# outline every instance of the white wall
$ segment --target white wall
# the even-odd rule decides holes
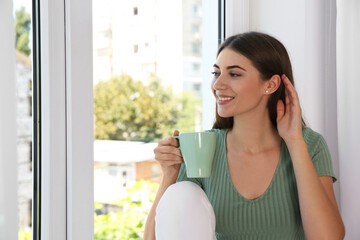
[[[360,100],[359,96],[360,86],[359,75],[360,77],[360,34],[359,30],[360,22],[360,1],[353,0],[351,1],[337,1],[338,7],[337,38],[337,71],[338,109],[339,151],[340,165],[340,175],[341,179],[340,183],[341,197],[341,210],[346,229],[346,239],[360,239],[360,189],[359,185],[360,179],[360,159],[359,155],[360,143],[360,109],[359,104]]]
[[[250,30],[261,31],[271,34],[283,42],[289,53],[293,66],[295,80],[305,118],[309,126],[323,135],[328,143],[333,160],[334,170],[339,180],[334,186],[336,196],[346,228],[346,239],[360,239],[360,189],[357,185],[360,181],[360,163],[358,155],[360,147],[360,118],[359,95],[360,83],[359,79],[360,71],[359,65],[360,61],[360,33],[358,29],[360,25],[360,2],[355,0],[350,1],[320,0],[291,1],[285,0],[241,0],[237,1],[229,1],[237,5],[233,12],[245,12],[248,8],[248,18],[240,19],[233,16],[233,22],[227,22],[228,36],[243,31]]]

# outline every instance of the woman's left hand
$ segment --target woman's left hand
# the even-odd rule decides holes
[[[288,78],[284,75],[282,75],[282,80],[284,84],[285,88],[285,107],[282,100],[279,100],[277,104],[277,127],[279,134],[284,140],[285,142],[289,143],[295,141],[303,140],[302,129],[302,124],[301,109],[299,100],[298,95],[294,87]]]

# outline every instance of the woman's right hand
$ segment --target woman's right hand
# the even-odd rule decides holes
[[[178,149],[179,145],[178,140],[173,137],[169,136],[162,139],[158,142],[158,146],[154,150],[155,158],[160,164],[162,169],[163,175],[161,182],[152,207],[147,218],[145,226],[144,235],[144,239],[149,240],[155,239],[155,221],[156,209],[161,198],[169,186],[175,183],[178,176],[181,164],[183,160],[180,150]],[[173,136],[178,136],[179,132],[175,130]]]
[[[159,162],[161,166],[163,174],[164,177],[178,175],[180,168],[182,162],[183,164],[183,160],[181,152],[178,148],[179,144],[178,140],[173,137],[169,136],[162,139],[158,142],[158,146],[154,149],[155,156],[155,160]],[[177,136],[179,135],[179,131],[175,130],[173,136]]]

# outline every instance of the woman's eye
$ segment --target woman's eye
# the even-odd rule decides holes
[[[230,76],[234,77],[238,77],[242,75],[234,73],[233,73],[230,73]]]
[[[217,72],[212,72],[210,73],[214,75],[214,77],[217,77],[221,74]]]

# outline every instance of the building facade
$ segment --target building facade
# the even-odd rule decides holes
[[[94,187],[95,193],[94,198],[95,202],[111,205],[116,203],[116,201],[127,196],[127,188],[133,186],[138,180],[145,180],[159,183],[161,174],[160,166],[158,162],[154,160],[154,155],[153,150],[157,145],[157,143],[148,143],[129,141],[107,140],[94,140]]]
[[[19,229],[31,230],[32,222],[32,192],[33,188],[32,183],[32,135],[33,131],[32,124],[32,63],[30,58],[20,52],[16,51],[16,64],[17,96],[17,147],[18,169],[18,175],[19,217]]]
[[[113,75],[118,75],[124,73],[128,74],[136,80],[146,81],[150,74],[154,73],[167,85],[172,85],[174,92],[180,92],[184,90],[189,90],[200,96],[202,71],[201,67],[202,45],[202,11],[201,0],[147,0],[125,1],[106,0],[105,1],[94,0],[93,14],[94,18],[94,85],[100,80],[107,80]]]

